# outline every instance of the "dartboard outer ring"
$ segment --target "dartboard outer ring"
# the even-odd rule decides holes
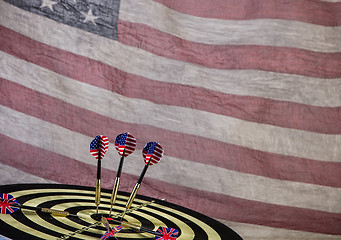
[[[51,184],[17,184],[13,185],[4,185],[0,186],[0,192],[13,195],[19,203],[25,206],[29,206],[67,211],[78,216],[61,217],[41,212],[23,209],[18,210],[10,215],[0,214],[0,234],[11,239],[46,240],[52,239],[57,240],[68,239],[72,240],[81,239],[92,240],[99,239],[104,234],[106,230],[102,224],[94,218],[96,211],[96,206],[94,202],[95,196],[95,188],[91,187],[73,185]],[[137,195],[130,209],[131,212],[127,213],[124,219],[129,222],[154,231],[160,226],[174,228],[179,230],[179,235],[178,240],[228,240],[238,240],[242,239],[237,233],[225,225],[209,217],[197,212],[184,207],[161,200],[141,195]],[[141,240],[151,240],[156,238],[149,233],[138,232],[128,228],[125,228],[116,235],[118,240],[136,239]],[[101,198],[98,214],[108,214],[110,210],[111,189],[102,189]],[[112,216],[121,214],[129,197],[129,193],[120,191],[119,190],[116,202],[112,210]]]

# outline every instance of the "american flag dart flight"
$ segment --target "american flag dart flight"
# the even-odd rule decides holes
[[[126,157],[135,151],[136,145],[136,141],[135,137],[128,132],[127,133],[123,133],[118,135],[115,140],[115,147],[118,152],[120,156],[122,156]]]
[[[108,137],[102,135],[98,135],[91,141],[90,146],[90,153],[98,160],[97,163],[97,170],[96,189],[95,199],[96,209],[97,214],[98,212],[98,208],[100,203],[101,187],[101,161],[104,157],[108,149],[109,141]]]
[[[157,142],[148,142],[145,146],[142,152],[143,157],[146,164],[152,166],[150,165],[156,164],[160,161],[164,153],[164,151],[160,144]]]
[[[108,137],[102,135],[98,135],[91,141],[90,146],[90,153],[98,160],[99,160],[103,159],[108,149],[109,140]]]
[[[121,157],[115,180],[111,198],[111,206],[109,214],[110,215],[112,211],[112,208],[116,201],[117,193],[119,187],[121,172],[122,172],[123,164],[125,157],[126,157],[132,153],[133,153],[136,147],[136,141],[135,137],[128,132],[127,133],[123,133],[118,135],[115,140],[115,148]]]

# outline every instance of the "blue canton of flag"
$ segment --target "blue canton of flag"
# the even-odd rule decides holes
[[[145,153],[148,154],[153,154],[155,148],[158,143],[156,142],[148,142],[144,148]]]
[[[21,1],[15,0],[5,0],[5,1],[18,7],[36,14],[47,17],[55,21],[74,27],[115,40],[117,40],[117,30],[118,14],[120,6],[120,0],[72,0],[66,1],[58,0],[54,1],[48,0],[40,0],[42,1],[30,0]]]
[[[3,214],[10,214],[18,210],[18,207],[14,207],[10,205],[16,204],[14,205],[20,205],[15,199],[12,195],[4,193],[1,193],[0,198],[0,213]]]
[[[96,136],[92,141],[90,144],[90,151],[97,150],[99,149],[100,137],[101,136]]]
[[[116,143],[120,146],[124,146],[126,142],[127,136],[128,133],[122,133],[124,134],[119,134],[116,138],[115,144]]]

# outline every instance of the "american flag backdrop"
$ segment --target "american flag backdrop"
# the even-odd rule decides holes
[[[341,239],[341,1],[303,0],[66,0],[0,0],[0,127],[1,131],[0,172],[1,184],[43,182],[96,186],[96,163],[89,152],[89,144],[94,137],[103,134],[109,138],[109,148],[102,162],[102,187],[113,188],[119,157],[114,147],[115,137],[122,132],[130,132],[136,139],[136,149],[125,163],[121,177],[120,190],[129,192],[135,183],[144,165],[142,150],[146,142],[159,142],[165,151],[162,161],[148,170],[140,189],[139,194],[166,200],[194,210],[221,221],[247,240],[266,239]]]

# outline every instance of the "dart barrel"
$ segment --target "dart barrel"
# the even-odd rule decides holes
[[[13,204],[12,207],[24,209],[35,211],[42,212],[54,215],[55,216],[61,216],[65,217],[71,215],[68,211],[54,210],[56,209],[44,208],[36,207],[21,205],[17,204]]]
[[[110,202],[112,206],[116,201],[117,195],[117,194],[119,186],[120,180],[120,178],[118,177],[115,179],[114,186],[112,193]]]
[[[41,212],[47,213],[57,216],[61,216],[65,217],[70,215],[70,213],[66,211],[52,210],[54,209],[45,208],[41,208]]]
[[[134,188],[130,196],[126,205],[126,209],[129,209],[131,207],[132,203],[135,198],[138,191],[140,187],[140,185],[141,184],[137,183]]]
[[[100,179],[97,179],[96,182],[96,186],[95,199],[95,203],[97,207],[100,203],[101,189],[101,183]]]

